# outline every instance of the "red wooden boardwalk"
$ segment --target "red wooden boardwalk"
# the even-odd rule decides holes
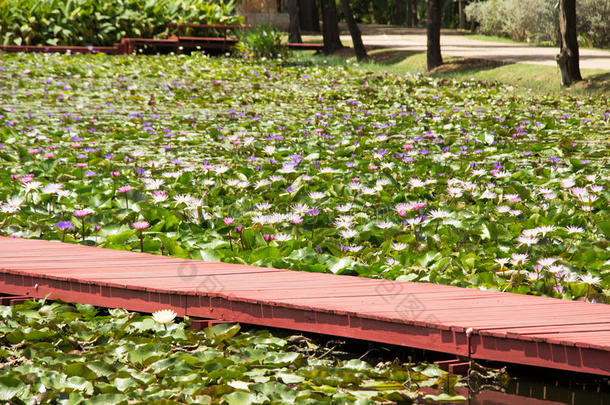
[[[60,46],[38,45],[0,45],[0,52],[7,52],[11,53],[18,52],[33,53],[31,52],[54,53],[79,53],[83,54],[94,53],[117,54],[148,53],[166,52],[188,53],[196,51],[207,51],[214,50],[223,51],[228,51],[235,47],[238,41],[238,38],[216,37],[171,37],[163,39],[141,38],[122,38],[120,43],[109,46]],[[298,50],[312,50],[321,51],[324,44],[312,43],[288,43],[284,45],[291,49]]]
[[[398,282],[219,263],[213,263],[44,241],[7,238],[0,238],[0,293],[55,299],[147,312],[170,308],[183,316],[217,319],[328,334],[444,352],[466,357],[538,366],[610,376],[610,305],[563,301],[555,299],[420,283]]]

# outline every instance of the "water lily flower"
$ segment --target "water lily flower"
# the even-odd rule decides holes
[[[82,218],[92,214],[95,212],[91,209],[87,208],[85,209],[80,210],[76,210],[73,212],[73,216]]]
[[[165,310],[160,310],[153,313],[152,317],[154,321],[160,324],[166,325],[173,322],[177,315],[177,313],[172,310],[168,309],[163,309]]]
[[[548,267],[554,264],[558,259],[554,257],[548,257],[546,258],[542,258],[538,260],[538,264],[544,267]]]
[[[579,233],[583,233],[584,231],[585,230],[581,227],[573,226],[566,226],[565,228],[568,233],[568,234]]]
[[[270,203],[266,202],[258,202],[260,203],[256,203],[255,206],[259,211],[266,211],[273,207],[272,206]]]
[[[137,230],[142,230],[147,229],[150,225],[148,222],[144,221],[137,221],[132,224],[132,227]]]
[[[405,250],[408,245],[405,243],[392,243],[391,246],[391,248],[395,250],[400,251]]]
[[[359,233],[355,230],[351,229],[345,229],[347,230],[342,230],[340,233],[343,238],[346,239],[350,239],[356,236]]]
[[[396,225],[393,222],[389,221],[382,221],[378,223],[377,222],[377,227],[379,227],[381,229],[388,229]]]
[[[287,234],[283,233],[278,233],[276,234],[274,239],[279,242],[284,242],[289,241],[293,239],[292,235]]]
[[[518,265],[522,265],[528,261],[528,255],[526,254],[511,254],[511,263],[516,266]]]
[[[446,211],[438,209],[434,210],[429,211],[429,215],[432,220],[437,219],[442,219],[447,218],[451,216],[451,212]]]
[[[310,198],[315,201],[322,199],[326,196],[325,193],[321,192],[310,192],[309,195]]]
[[[73,225],[72,222],[68,221],[60,221],[56,223],[56,226],[59,230],[64,231],[70,230],[73,229]]]
[[[505,267],[509,262],[511,260],[508,258],[497,258],[493,260],[502,267],[501,268]]]
[[[590,286],[599,285],[601,281],[601,278],[593,275],[589,273],[586,274],[578,275],[578,279],[585,284],[590,285]]]
[[[535,244],[538,243],[539,239],[531,236],[522,236],[524,235],[517,237],[517,241],[518,241],[520,245],[525,245],[530,246]]]

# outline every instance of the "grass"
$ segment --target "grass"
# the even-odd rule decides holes
[[[516,92],[523,93],[533,92],[537,94],[558,95],[571,95],[577,97],[607,97],[610,93],[610,71],[604,70],[581,70],[584,80],[575,84],[569,88],[562,88],[560,74],[558,67],[516,63],[506,63],[488,60],[453,57],[444,57],[444,64],[430,73],[432,77],[460,80],[475,80],[495,82],[514,87]],[[387,71],[399,74],[410,73],[428,74],[426,67],[426,57],[425,53],[393,49],[376,49],[369,52],[370,62],[359,64],[363,68],[374,71]],[[301,54],[296,57],[304,60],[312,58],[322,63],[336,64],[355,63],[352,49],[346,49],[332,56],[314,55],[313,53]]]
[[[515,41],[509,38],[491,35],[487,35],[476,33],[464,32],[463,36],[464,34],[468,38],[473,40],[477,40],[491,42],[513,44],[535,46],[552,47],[556,47],[557,45],[550,43],[543,43],[523,42]]]
[[[513,40],[509,38],[492,35],[486,35],[477,33],[473,33],[464,31],[462,34],[470,39],[490,42],[532,46],[533,47],[558,47],[558,44],[553,43],[549,41],[545,42],[535,43],[537,42],[522,42]],[[580,36],[578,40],[579,44],[579,49],[583,49],[603,51],[610,51],[606,48],[601,48],[595,47],[591,45],[590,41],[584,40]]]

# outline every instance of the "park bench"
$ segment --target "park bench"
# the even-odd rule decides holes
[[[227,46],[236,44],[238,40],[236,37],[228,37],[227,32],[251,28],[249,25],[218,25],[183,23],[185,24],[171,23],[168,26],[168,31],[172,37],[176,37],[182,43],[197,43],[206,42],[206,46],[214,47],[214,43],[219,48],[223,48]],[[286,46],[292,49],[299,50],[312,50],[321,51],[323,48],[323,44],[307,43],[287,43]],[[214,32],[219,33],[222,37],[209,37],[182,36],[180,35],[184,30]]]
[[[286,44],[290,49],[301,50],[313,50],[320,51],[324,48],[323,44],[317,43],[290,43]]]
[[[148,51],[154,51],[173,50],[179,46],[178,40],[175,38],[160,39],[144,38],[122,38],[118,47],[124,54],[130,54],[141,49],[145,49]]]
[[[180,45],[181,49],[186,51],[198,49],[206,49],[227,50],[233,47],[238,41],[237,36],[229,36],[229,32],[250,27],[246,25],[220,25],[216,24],[172,23],[168,23],[168,33],[170,37],[177,39]],[[206,36],[194,36],[195,33],[201,33]]]
[[[168,23],[168,31],[170,38],[174,37],[180,40],[204,40],[212,42],[224,42],[237,43],[237,36],[230,37],[228,35],[229,30],[234,32],[237,30],[249,28],[251,26],[245,25],[226,25],[212,24],[176,23]],[[186,35],[182,35],[185,31],[191,34],[195,32],[204,32],[209,35],[202,36]]]

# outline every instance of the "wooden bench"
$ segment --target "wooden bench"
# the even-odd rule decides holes
[[[235,41],[236,43],[237,39],[235,38],[229,38],[226,33],[230,30],[235,31],[235,30],[251,28],[247,25],[219,25],[213,24],[175,23],[170,23],[167,25],[169,34],[175,36],[178,38],[182,38],[180,34],[186,29],[190,29],[194,31],[207,31],[205,32],[216,31],[221,32],[222,36],[225,40]],[[190,36],[184,38],[220,38],[218,37],[198,37]]]
[[[155,50],[164,49],[175,49],[179,46],[179,42],[177,38],[160,39],[144,38],[122,38],[120,43],[118,47],[123,52],[121,53],[130,54],[137,50],[138,46],[143,47],[147,47]]]
[[[198,42],[207,42],[210,47],[224,48],[229,47],[237,43],[237,38],[229,37],[227,36],[227,32],[231,30],[233,31],[243,29],[247,29],[253,27],[248,25],[218,25],[200,24],[186,23],[182,24],[174,23],[168,23],[168,32],[176,36],[180,42],[189,42],[193,43]],[[222,38],[212,37],[195,37],[191,36],[185,37],[179,35],[183,29],[201,30],[204,31],[212,31],[214,30],[222,32]],[[290,49],[301,50],[314,50],[320,52],[323,48],[323,44],[309,43],[289,43],[285,45]],[[220,41],[224,38],[224,42]]]
[[[291,49],[300,50],[315,50],[319,52],[323,49],[324,45],[319,43],[288,43],[285,45]]]

